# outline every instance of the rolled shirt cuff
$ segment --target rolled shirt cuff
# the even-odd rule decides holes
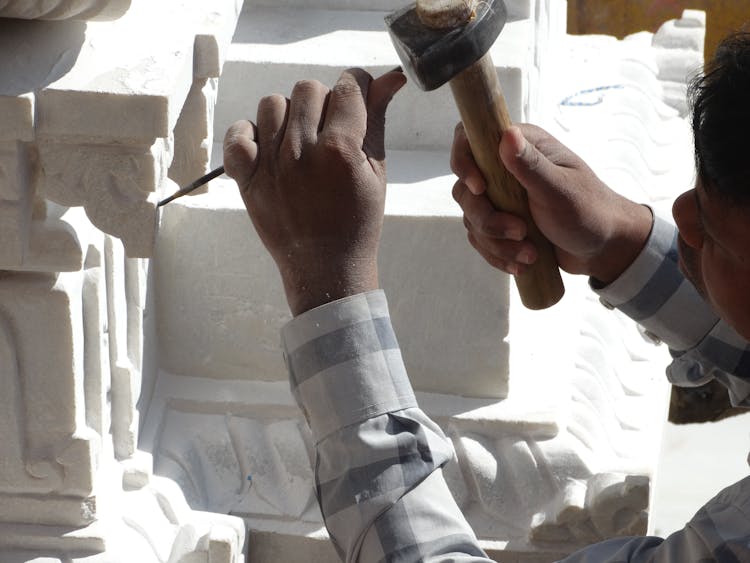
[[[604,287],[597,287],[592,279],[591,286],[605,306],[618,309],[643,326],[652,335],[663,341],[673,350],[687,350],[698,344],[718,321],[718,317],[680,270],[677,246],[677,230],[673,223],[655,212],[653,226],[646,245],[634,261],[617,280]]]
[[[338,429],[387,413],[417,406],[390,320],[386,298],[383,290],[374,290],[328,303],[297,316],[284,326],[281,333],[284,358],[289,372],[291,389],[310,426],[316,443]]]

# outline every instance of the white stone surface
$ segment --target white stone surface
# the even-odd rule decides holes
[[[31,19],[61,20],[66,19],[89,20],[109,20],[118,18],[125,13],[130,5],[131,0],[0,0],[0,17]]]
[[[503,342],[509,328],[503,320],[507,315],[509,286],[507,277],[499,275],[476,256],[466,242],[458,209],[449,194],[453,181],[448,175],[448,154],[396,152],[388,156],[393,169],[382,246],[390,250],[381,254],[380,269],[402,345],[413,353],[406,359],[412,380],[418,389],[478,396],[502,397],[506,394],[508,351]],[[172,204],[164,209],[157,263],[162,366],[172,373],[226,379],[287,380],[279,348],[279,328],[290,318],[275,266],[254,233],[233,182],[215,183],[208,194]],[[445,346],[458,332],[472,350],[465,355]],[[441,310],[436,319],[430,305],[435,295],[443,295],[452,305]],[[186,224],[202,236],[181,236]],[[216,328],[205,331],[203,319],[211,319]],[[399,243],[407,237],[412,242],[408,248]],[[465,322],[455,327],[457,312]],[[427,266],[431,275],[423,275]]]
[[[99,449],[99,438],[85,426],[83,407],[83,342],[78,336],[82,330],[81,281],[76,274],[58,274],[6,273],[0,280],[0,303],[2,311],[2,386],[2,427],[6,437],[0,450],[3,469],[0,479],[0,522],[7,523],[79,526],[90,523],[95,515],[95,503],[93,497],[95,460]]]
[[[243,557],[244,529],[240,519],[191,511],[175,483],[152,476],[151,456],[135,450],[138,417],[135,408],[146,363],[142,335],[151,333],[148,323],[153,322],[146,293],[148,269],[145,260],[125,259],[120,242],[100,234],[90,238],[83,270],[65,273],[0,273],[0,362],[6,368],[0,371],[0,425],[6,438],[0,448],[0,554],[25,549],[29,558],[37,549],[46,554],[89,551],[86,562],[109,563],[132,561],[217,561],[221,563],[240,563]]]
[[[311,6],[263,5],[248,3],[243,11],[227,60],[216,110],[215,137],[221,139],[229,125],[239,119],[254,119],[258,101],[264,95],[274,92],[288,95],[295,82],[304,78],[313,78],[329,85],[333,84],[343,69],[359,65],[375,75],[401,64],[385,31],[384,18],[387,6],[381,11],[319,8]],[[491,51],[513,120],[528,120],[531,111],[530,84],[536,84],[539,68],[554,50],[553,45],[565,32],[559,24],[559,10],[563,3],[552,1],[541,3],[545,8],[536,16],[521,18],[523,3],[519,3],[519,19],[507,23]],[[448,87],[426,93],[408,83],[390,107],[389,118],[400,125],[387,130],[387,145],[393,149],[410,150],[446,150],[450,147],[453,126],[459,117]],[[555,24],[551,26],[547,17],[550,13],[555,15]]]
[[[182,113],[175,127],[174,135],[175,141],[175,157],[169,169],[169,178],[178,184],[176,188],[188,185],[208,171],[213,145],[213,116],[217,93],[218,80],[214,78],[208,78],[204,79],[196,78],[186,100]]]
[[[129,256],[151,256],[156,238],[156,200],[172,186],[166,184],[167,172],[175,152],[175,142],[179,143],[181,163],[194,156],[195,167],[183,167],[182,177],[207,164],[210,157],[212,109],[215,98],[215,79],[207,90],[201,84],[218,77],[242,2],[238,0],[217,1],[210,11],[198,4],[182,0],[154,3],[147,0],[134,0],[125,14],[114,22],[52,22],[0,20],[0,108],[7,117],[0,127],[0,140],[12,142],[33,142],[37,161],[25,163],[25,176],[35,178],[36,193],[65,206],[83,206],[92,222],[100,229],[122,239]],[[0,153],[0,201],[6,226],[8,243],[3,262],[9,267],[20,268],[29,237],[28,212],[16,193],[13,200],[3,175],[16,175],[7,149]],[[199,92],[187,107],[186,124],[172,136],[196,75]],[[31,186],[13,182],[15,192],[31,193]]]
[[[464,376],[440,385],[453,384],[452,394],[419,393],[420,404],[452,436],[458,453],[458,465],[446,469],[451,488],[481,538],[506,541],[518,552],[561,551],[610,535],[645,532],[650,470],[658,443],[651,430],[663,414],[665,390],[659,351],[644,341],[631,324],[617,320],[594,299],[580,299],[587,290],[584,280],[568,280],[569,292],[560,308],[542,317],[521,309],[518,302],[510,304],[510,392],[506,400],[460,398],[454,394],[480,384]],[[212,377],[161,372],[146,425],[143,445],[155,454],[157,472],[179,482],[193,506],[243,515],[265,549],[270,549],[268,530],[290,536],[322,526],[312,490],[309,435],[288,391],[284,369],[273,346],[279,382],[263,382],[248,369],[217,384]],[[394,321],[411,374],[430,373],[422,364],[442,346],[469,363],[472,357],[493,354],[489,346],[465,352],[462,346],[476,336],[469,322],[456,326],[464,300],[451,304],[432,288],[424,294],[431,297],[431,312],[416,311],[432,321],[431,331],[417,325],[411,309],[399,312],[398,291],[390,292]],[[213,292],[200,282],[195,295],[176,294],[177,302],[192,304],[203,319],[217,319],[218,323],[204,322],[199,333],[209,337],[235,310],[269,284],[260,273],[261,261],[233,255],[227,263],[246,264],[247,273],[225,287],[241,287],[250,294],[242,299],[218,299],[207,310],[195,296]],[[200,226],[208,238],[215,237],[195,209],[204,200],[217,197],[217,185],[207,194],[181,204],[180,222]],[[252,335],[251,316],[243,323],[231,325],[254,357],[266,346]],[[429,257],[421,257],[422,271],[398,271],[399,282],[414,287],[422,283]],[[236,230],[226,209],[219,218],[229,232]],[[385,263],[399,249],[385,243],[382,251]],[[221,278],[226,266],[214,261],[209,269]],[[412,235],[428,229],[412,216]],[[192,342],[206,342],[197,334],[181,336]],[[416,386],[436,386],[436,382],[416,379]],[[168,281],[179,277],[171,271],[158,274]],[[458,258],[446,254],[445,261],[454,265]],[[313,552],[326,553],[311,539]],[[301,540],[283,540],[289,549]],[[294,557],[292,552],[283,551],[282,560]],[[487,306],[485,296],[474,299]],[[386,218],[386,234],[393,217]],[[452,315],[453,322],[437,318]],[[243,218],[243,208],[233,211]]]

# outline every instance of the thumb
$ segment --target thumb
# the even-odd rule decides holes
[[[372,81],[367,94],[367,129],[363,144],[363,150],[368,157],[382,162],[385,158],[384,140],[385,132],[385,117],[387,108],[394,95],[406,84],[406,76],[401,71],[391,71]]]
[[[228,130],[225,136],[223,146],[223,158],[225,171],[227,175],[235,180],[243,193],[247,188],[251,179],[257,168],[258,158],[258,151],[256,126],[251,121],[243,120],[234,123]]]
[[[559,177],[560,173],[558,167],[553,163],[532,144],[524,136],[518,127],[512,126],[503,134],[499,150],[501,159],[506,167],[518,180],[523,187],[531,194],[543,190],[551,184],[555,185],[559,183]]]

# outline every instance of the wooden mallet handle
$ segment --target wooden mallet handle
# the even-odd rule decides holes
[[[544,309],[558,302],[565,292],[553,247],[537,228],[530,213],[526,191],[512,174],[507,171],[500,158],[498,148],[501,137],[512,123],[510,119],[495,67],[488,52],[478,61],[451,79],[450,84],[474,158],[486,181],[488,197],[496,208],[519,216],[525,220],[528,226],[528,237],[538,249],[538,260],[515,279],[522,302],[529,309]]]

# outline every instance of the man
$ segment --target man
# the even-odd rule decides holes
[[[260,101],[256,126],[248,122],[235,123],[225,138],[225,169],[237,182],[254,225],[278,266],[294,318],[283,330],[282,339],[293,392],[311,427],[317,453],[315,470],[318,500],[334,545],[345,561],[488,561],[451,496],[439,469],[451,458],[451,443],[416,404],[389,320],[385,296],[378,290],[377,249],[382,224],[385,192],[384,127],[386,106],[406,79],[393,71],[373,81],[363,70],[346,71],[331,91],[316,82],[297,83],[289,99],[273,95]],[[536,224],[555,246],[560,266],[568,272],[590,276],[592,288],[666,342],[676,358],[668,373],[673,382],[694,386],[715,377],[727,386],[734,404],[750,403],[750,146],[745,137],[750,128],[750,34],[739,34],[725,40],[703,78],[693,87],[694,125],[699,179],[695,188],[680,197],[673,208],[680,235],[669,221],[609,190],[582,161],[544,131],[530,126],[510,129],[498,147],[504,163],[526,188]],[[667,538],[617,538],[593,545],[567,558],[565,562],[625,562],[750,561],[750,477],[721,492],[680,531]],[[457,128],[451,163],[459,178],[453,193],[463,210],[471,244],[494,266],[515,274],[534,261],[536,250],[524,237],[526,226],[522,220],[491,208],[461,128]]]

